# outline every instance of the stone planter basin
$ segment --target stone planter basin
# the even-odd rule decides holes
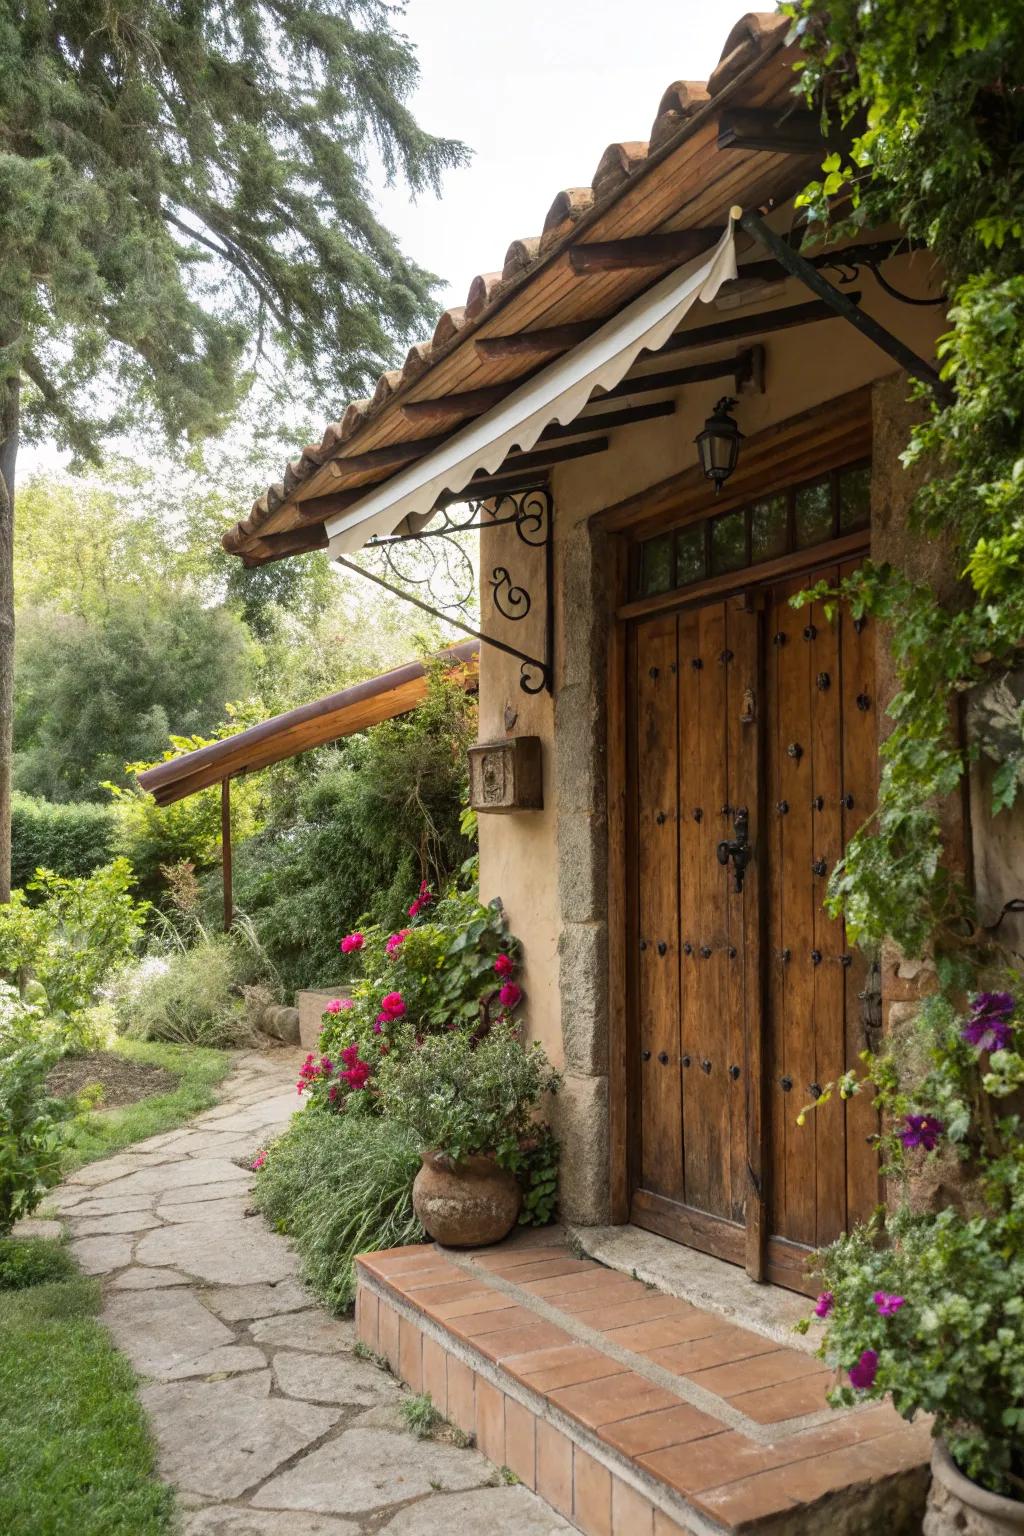
[[[1024,1503],[989,1492],[965,1477],[958,1469],[943,1442],[935,1441],[931,1461],[932,1479],[921,1536],[1024,1536]]]
[[[444,1246],[467,1248],[489,1245],[503,1239],[517,1222],[522,1200],[521,1190],[515,1178],[488,1156],[474,1155],[456,1163],[444,1154],[434,1151],[423,1153],[422,1164],[413,1185],[413,1206],[418,1219],[432,1238]]]

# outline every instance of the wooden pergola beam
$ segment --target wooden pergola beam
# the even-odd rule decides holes
[[[822,300],[814,300],[809,302],[763,313],[752,312],[721,322],[678,332],[668,340],[660,350],[659,355],[714,345],[724,342],[756,337],[786,329],[835,318],[834,311]],[[861,294],[857,291],[845,295],[854,306],[860,302]]]
[[[689,230],[609,241],[574,245],[569,248],[570,265],[574,274],[583,275],[612,271],[644,269],[684,263],[712,248],[722,236],[722,228],[698,228]]]
[[[793,110],[787,106],[773,109],[749,109],[731,108],[724,110],[719,121],[717,148],[797,155],[812,155],[823,149],[825,144],[819,114],[805,110]]]
[[[408,421],[447,420],[480,414],[498,404],[512,388],[518,387],[522,379],[425,400],[409,402],[400,407],[403,415]]]
[[[606,321],[602,319],[574,322],[501,336],[482,337],[475,339],[474,345],[479,354],[486,359],[502,359],[515,356],[533,355],[562,351],[586,339]]]

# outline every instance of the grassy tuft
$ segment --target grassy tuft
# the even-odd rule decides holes
[[[415,1141],[394,1123],[356,1112],[334,1115],[313,1109],[295,1116],[287,1132],[273,1144],[255,1185],[254,1201],[274,1227],[290,1236],[301,1258],[307,1282],[322,1301],[336,1312],[348,1308],[354,1297],[354,1259],[358,1254],[423,1241],[423,1231],[412,1210],[411,1187],[420,1161]]]
[[[38,1238],[0,1237],[0,1292],[16,1291],[50,1282],[65,1281],[77,1274],[76,1266],[68,1251],[56,1242]]]
[[[419,1438],[430,1438],[444,1421],[440,1412],[434,1405],[429,1393],[403,1397],[400,1406],[407,1428]]]
[[[216,1088],[230,1070],[232,1063],[229,1053],[219,1050],[140,1041],[121,1037],[113,1048],[131,1060],[163,1067],[177,1076],[177,1086],[171,1091],[154,1095],[118,1109],[92,1111],[78,1118],[67,1126],[64,1165],[65,1174],[144,1139],[174,1129],[216,1102]]]
[[[164,1536],[172,1530],[173,1493],[155,1480],[153,1447],[137,1397],[135,1376],[95,1317],[100,1301],[99,1283],[76,1274],[73,1278],[0,1294],[0,1530],[11,1536]]]

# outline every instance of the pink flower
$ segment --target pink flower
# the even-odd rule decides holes
[[[356,1090],[363,1088],[370,1074],[369,1064],[360,1060],[356,1060],[353,1065],[341,1074],[351,1089]]]
[[[408,909],[408,915],[413,919],[432,902],[433,898],[426,880],[421,882],[418,894],[411,904]]]
[[[341,999],[338,1004],[338,1009],[341,1011],[347,1011],[352,1009],[355,1005],[351,999]]]
[[[906,1303],[906,1299],[898,1295],[877,1291],[873,1298],[879,1315],[886,1318],[893,1317]]]
[[[405,929],[397,932],[389,937],[385,946],[386,953],[390,956],[392,956],[408,935],[411,930]]]
[[[381,1001],[381,1012],[378,1017],[380,1022],[389,1022],[402,1017],[406,1012],[406,1005],[400,992],[394,991],[384,996]]]
[[[509,954],[502,952],[497,957],[494,963],[493,969],[498,976],[502,978],[510,978],[514,971],[514,962]]]
[[[522,989],[514,982],[509,981],[502,986],[499,992],[499,1000],[503,1007],[511,1009],[516,1007],[522,996]]]
[[[382,1032],[383,1024],[386,1020],[380,1015],[373,1023],[372,1028],[374,1034],[378,1035]]]
[[[362,933],[353,933],[342,938],[339,946],[343,954],[347,954],[361,950],[364,945],[365,941],[364,937]]]
[[[852,1386],[858,1390],[869,1390],[873,1385],[877,1374],[878,1356],[876,1351],[867,1348],[862,1353],[858,1361],[849,1371],[849,1379]]]
[[[324,1013],[335,1014],[341,1011],[342,1003],[340,999],[333,999],[325,1006]]]
[[[818,1318],[823,1319],[827,1318],[833,1310],[835,1298],[833,1293],[828,1290],[818,1295],[814,1309],[814,1313]]]
[[[336,1101],[338,1093],[338,1088],[336,1084],[334,1084],[329,1088],[327,1097],[329,1102],[333,1103]]]
[[[263,1167],[266,1161],[266,1151],[260,1151],[252,1160],[250,1166],[251,1171],[257,1171]]]

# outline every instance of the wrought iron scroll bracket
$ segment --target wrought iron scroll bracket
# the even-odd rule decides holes
[[[335,562],[364,577],[395,596],[520,662],[520,688],[529,695],[553,691],[554,631],[554,606],[552,500],[546,486],[533,489],[506,493],[483,501],[467,501],[460,515],[453,506],[444,506],[421,532],[371,540],[365,548],[380,555],[385,569],[403,584],[421,585],[429,594],[439,561],[436,556],[427,575],[415,576],[402,569],[398,559],[402,547],[413,542],[438,541],[444,573],[450,584],[461,575],[463,590],[451,606],[468,615],[476,577],[467,553],[452,535],[504,526],[512,528],[521,544],[543,553],[543,647],[540,656],[516,647],[495,634],[478,629],[371,570],[341,555],[335,556]],[[488,579],[494,613],[506,623],[520,623],[537,607],[532,592],[508,565],[495,565]]]

